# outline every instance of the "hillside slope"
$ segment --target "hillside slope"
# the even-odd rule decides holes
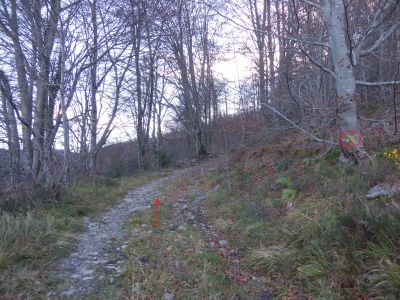
[[[270,145],[237,151],[221,169],[207,177],[205,183],[210,186],[219,185],[220,189],[211,196],[204,204],[205,211],[221,234],[238,248],[248,269],[262,276],[278,299],[398,299],[400,295],[400,198],[381,197],[367,200],[366,194],[371,187],[379,183],[399,184],[398,159],[387,153],[396,153],[397,146],[384,147],[380,144],[368,149],[372,159],[363,165],[343,166],[338,162],[339,150],[312,143],[299,134],[291,133],[279,137]],[[367,137],[372,140],[374,136]]]

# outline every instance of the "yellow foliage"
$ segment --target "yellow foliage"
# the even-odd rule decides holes
[[[384,152],[384,157],[388,158],[389,160],[393,161],[393,162],[396,166],[400,166],[400,160],[398,152],[398,149],[394,149],[390,152]]]

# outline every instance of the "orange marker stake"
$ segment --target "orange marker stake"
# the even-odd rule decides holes
[[[158,208],[159,210],[160,201],[158,197],[159,196],[157,196],[154,203],[155,207],[156,215],[155,223],[155,227],[158,227],[159,225],[158,212],[159,212]]]

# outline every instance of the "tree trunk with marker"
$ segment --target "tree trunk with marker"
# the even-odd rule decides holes
[[[346,39],[346,31],[345,8],[342,0],[325,0],[324,15],[328,30],[330,53],[333,64],[336,77],[337,109],[337,114],[340,132],[348,131],[359,132],[359,127],[357,115],[357,103],[358,95],[356,92],[356,82],[353,68],[350,57],[350,53]],[[352,137],[345,134],[342,141],[348,144],[355,144],[350,147],[342,147],[342,156],[348,159],[357,160],[365,158],[366,155],[362,141],[357,145],[359,137]]]

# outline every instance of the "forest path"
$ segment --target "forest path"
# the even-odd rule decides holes
[[[153,181],[128,193],[122,201],[116,204],[107,211],[91,220],[87,218],[84,223],[85,229],[83,233],[78,237],[78,243],[74,252],[60,262],[57,268],[57,276],[62,283],[47,294],[48,299],[90,299],[90,294],[98,288],[108,284],[113,284],[116,276],[124,272],[124,261],[126,257],[123,251],[127,247],[127,242],[123,240],[123,227],[129,217],[135,214],[143,212],[151,208],[151,205],[163,186],[172,180],[196,169],[212,165],[211,161],[188,168],[176,170],[170,175]]]

